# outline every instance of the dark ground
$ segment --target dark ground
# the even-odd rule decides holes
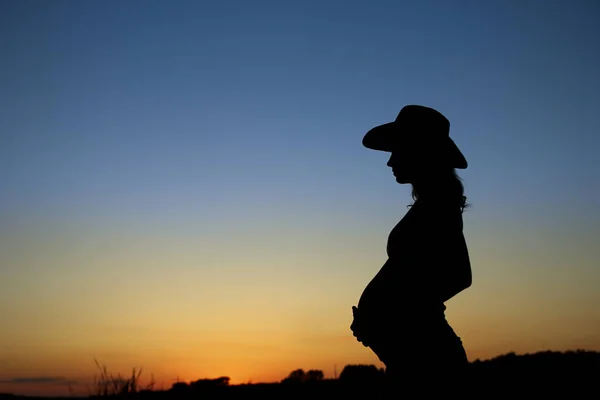
[[[541,352],[533,354],[519,355],[511,353],[489,360],[471,362],[469,374],[469,384],[462,395],[456,398],[481,399],[494,399],[502,397],[535,399],[539,398],[600,399],[600,352],[578,350],[566,352]],[[223,381],[213,380],[200,380],[190,384],[180,383],[169,390],[161,391],[146,391],[118,396],[136,399],[150,400],[225,399],[244,399],[249,398],[281,400],[286,399],[372,399],[385,398],[386,389],[384,372],[372,366],[355,366],[345,366],[338,379],[319,379],[306,381],[287,379],[281,383],[237,385],[223,385]],[[0,400],[34,400],[35,398],[0,394]],[[405,398],[419,398],[415,393]]]

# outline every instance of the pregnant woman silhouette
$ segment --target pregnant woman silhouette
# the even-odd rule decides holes
[[[449,135],[450,123],[442,114],[431,108],[415,105],[409,105],[402,108],[395,121],[372,128],[363,138],[363,145],[367,148],[391,153],[388,163],[398,183],[411,185],[414,202],[404,216],[390,232],[387,244],[387,260],[365,289],[356,307],[352,307],[353,319],[351,330],[358,341],[372,350],[385,365],[392,391],[425,395],[429,394],[460,395],[465,389],[468,361],[462,342],[445,319],[445,303],[471,285],[471,269],[468,251],[463,233],[462,212],[466,206],[463,185],[455,170],[467,168],[467,161]]]

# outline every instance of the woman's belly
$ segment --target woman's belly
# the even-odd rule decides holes
[[[365,311],[374,312],[378,311],[382,312],[399,308],[409,300],[409,296],[407,296],[407,290],[403,287],[407,284],[401,281],[399,265],[392,263],[389,258],[386,262],[365,288],[359,300],[358,309],[362,307]]]
[[[388,342],[390,336],[397,337],[403,336],[412,341],[411,336],[416,337],[424,335],[437,327],[443,327],[446,323],[444,311],[445,307],[443,303],[424,300],[415,290],[419,288],[412,282],[401,282],[399,273],[391,269],[396,266],[388,260],[363,291],[357,306],[357,312],[365,324],[365,328],[374,341],[381,342]]]

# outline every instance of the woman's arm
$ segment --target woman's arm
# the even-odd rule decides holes
[[[472,283],[472,273],[469,255],[464,236],[461,234],[454,244],[454,247],[445,250],[441,255],[437,283],[432,285],[436,287],[442,302],[446,302],[464,290],[470,287]]]
[[[419,245],[415,244],[416,251],[409,251],[405,260],[403,260],[404,267],[396,270],[402,275],[405,288],[412,293],[414,298],[426,301],[434,301],[438,303],[444,303],[472,285],[472,276],[470,260],[464,236],[461,231],[453,231],[449,229],[440,228],[424,233]]]

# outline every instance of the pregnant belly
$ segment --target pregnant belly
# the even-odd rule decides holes
[[[403,293],[397,274],[394,274],[390,264],[388,260],[376,275],[368,284],[364,290],[359,300],[358,307],[360,310],[362,308],[371,312],[375,311],[373,309],[383,311],[386,309],[400,307],[402,302],[401,296]]]

